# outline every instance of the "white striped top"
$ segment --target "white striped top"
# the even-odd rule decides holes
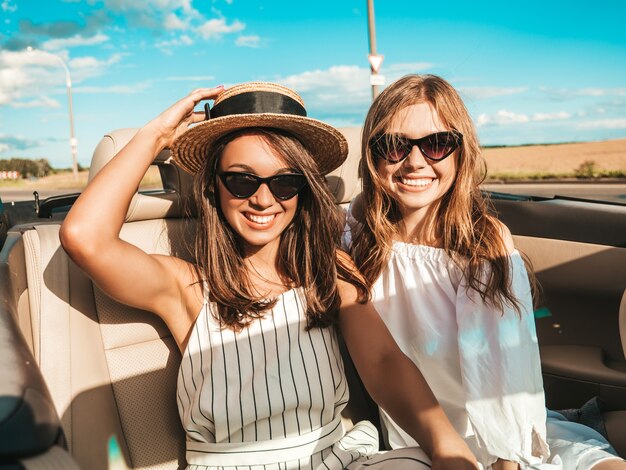
[[[249,443],[257,443],[255,457],[248,459],[248,463],[259,463],[263,447],[281,451],[281,442],[291,449],[295,440],[307,435],[316,443],[325,436],[328,449],[344,437],[340,414],[348,400],[349,394],[335,328],[313,328],[306,332],[304,297],[300,289],[292,289],[280,295],[274,308],[240,332],[220,328],[215,304],[205,303],[193,327],[182,360],[178,377],[177,398],[180,416],[187,435],[187,459],[189,464],[204,463],[208,467],[218,467],[225,464],[207,464],[204,457],[210,453],[237,454],[237,465],[243,464],[247,459],[239,459],[241,453],[251,452]],[[376,452],[378,439],[375,427],[369,425],[365,432],[372,435],[353,439],[362,448],[351,457],[344,455],[338,459],[342,467],[361,455]],[[299,468],[301,463],[311,463],[310,455],[321,450],[318,446],[292,454],[278,452],[284,462],[287,455],[295,456]],[[342,450],[350,452],[344,445]]]

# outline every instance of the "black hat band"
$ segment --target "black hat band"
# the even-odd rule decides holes
[[[254,91],[241,93],[228,98],[215,105],[212,109],[205,105],[206,120],[230,115],[247,114],[259,114],[266,113],[295,115],[305,117],[307,116],[306,110],[299,102],[292,98],[281,93],[265,91]]]

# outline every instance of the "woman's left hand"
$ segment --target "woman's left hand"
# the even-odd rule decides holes
[[[195,106],[202,101],[216,98],[223,90],[224,86],[219,86],[212,88],[203,88],[194,90],[188,95],[175,103],[145,126],[153,130],[158,141],[158,150],[170,147],[173,142],[188,129],[190,125],[205,120],[205,112],[194,112]]]

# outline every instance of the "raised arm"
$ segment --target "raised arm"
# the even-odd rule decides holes
[[[414,438],[431,458],[433,469],[478,469],[475,459],[464,440],[455,431],[424,378],[413,362],[402,353],[371,303],[362,304],[357,301],[357,289],[349,283],[339,281],[339,289],[342,300],[340,315],[340,328],[348,349],[363,382],[373,399],[407,432]]]
[[[190,325],[187,315],[179,315],[188,311],[189,296],[183,292],[193,280],[192,270],[184,261],[168,256],[149,255],[133,245],[123,241],[119,236],[130,202],[142,178],[157,154],[169,145],[193,123],[202,120],[202,114],[193,112],[195,105],[202,100],[215,98],[223,89],[219,87],[211,89],[198,89],[169,108],[139,131],[133,138],[92,180],[73,206],[61,228],[60,236],[63,247],[72,259],[110,296],[123,303],[154,312],[164,319],[180,345]]]

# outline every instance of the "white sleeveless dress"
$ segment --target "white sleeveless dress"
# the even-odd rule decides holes
[[[378,453],[378,432],[370,422],[359,422],[349,433],[344,431],[340,414],[348,401],[349,393],[335,328],[313,328],[306,332],[304,297],[299,289],[292,289],[279,296],[274,308],[241,332],[221,328],[214,312],[215,307],[206,301],[192,329],[179,371],[177,391],[177,400],[182,423],[187,435],[186,457],[189,469],[335,469],[384,468],[391,455]],[[429,461],[420,448],[393,453],[393,461],[387,468],[409,468],[430,468]]]

